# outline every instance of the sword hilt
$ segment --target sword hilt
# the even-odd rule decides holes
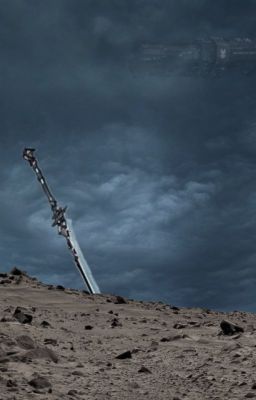
[[[23,152],[23,158],[29,162],[31,164],[35,161],[35,157],[34,155],[35,149],[31,148],[25,148]]]

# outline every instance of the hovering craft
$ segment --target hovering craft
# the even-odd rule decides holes
[[[165,75],[206,76],[219,76],[233,72],[246,75],[256,73],[256,41],[248,38],[236,38],[232,39],[216,38],[210,38],[188,42],[156,43],[146,43],[136,46],[130,60],[130,65],[131,69],[135,74],[142,73],[157,75]]]
[[[50,204],[53,215],[52,217],[53,221],[52,226],[57,226],[59,235],[65,236],[68,247],[71,251],[74,258],[75,263],[90,293],[93,294],[100,293],[100,290],[97,284],[92,275],[90,268],[85,259],[77,241],[72,227],[72,222],[70,219],[66,218],[65,214],[67,207],[62,208],[58,205],[56,200],[52,194],[40,169],[37,161],[34,155],[35,149],[31,148],[25,148],[23,152],[23,158],[28,161],[30,165],[33,169],[36,174],[37,178],[41,185],[47,197]]]

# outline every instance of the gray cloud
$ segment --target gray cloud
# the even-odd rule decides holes
[[[1,76],[0,114],[1,132],[1,177],[0,198],[1,268],[5,270],[16,264],[45,281],[80,287],[81,282],[63,241],[50,226],[50,211],[42,192],[32,172],[21,158],[23,147],[28,145],[37,147],[39,162],[60,204],[69,205],[68,214],[72,219],[81,245],[103,291],[116,292],[141,299],[156,299],[188,306],[201,306],[225,309],[239,308],[255,310],[254,290],[255,184],[255,78],[229,75],[219,79],[201,79],[177,77],[133,77],[126,65],[135,43],[146,41],[192,40],[212,36],[237,37],[255,36],[255,1],[236,1],[184,0],[176,1],[112,0],[105,4],[87,0],[36,1],[22,0],[18,1],[2,1],[0,6],[1,56],[0,66]]]

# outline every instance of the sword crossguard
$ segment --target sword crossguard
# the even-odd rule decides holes
[[[23,152],[23,158],[29,162],[31,164],[35,161],[35,157],[34,155],[35,149],[31,148],[25,148]]]

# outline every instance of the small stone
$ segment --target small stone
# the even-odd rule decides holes
[[[93,328],[94,327],[90,325],[86,325],[84,329],[87,330],[92,330]]]
[[[76,366],[76,368],[83,368],[84,367],[84,363],[83,365],[80,361]]]
[[[69,390],[67,394],[71,396],[76,396],[78,394],[77,390],[73,389],[71,390]]]
[[[64,291],[66,289],[61,285],[57,285],[56,288],[58,290]]]
[[[118,295],[118,296],[115,297],[114,304],[127,304],[127,302],[123,297]]]
[[[115,357],[118,359],[128,359],[132,358],[132,354],[131,351],[126,351],[122,353]]]
[[[197,321],[189,321],[189,325],[193,326],[194,327],[201,327],[201,324]]]
[[[122,325],[122,323],[116,318],[114,318],[111,323],[111,327],[113,328],[117,327],[121,327]]]
[[[43,320],[40,325],[45,328],[49,327],[52,325],[47,321]]]
[[[147,367],[143,366],[137,371],[140,373],[151,373],[151,372]]]
[[[248,392],[245,396],[245,398],[255,398],[255,394],[251,392]]]
[[[17,276],[24,275],[24,273],[19,269],[15,267],[10,271],[11,276],[12,275],[16,275]]]
[[[45,339],[44,340],[44,344],[49,345],[57,346],[57,340],[52,338],[47,338]]]
[[[0,282],[0,284],[4,284],[2,285],[6,284],[10,284],[12,281],[9,279],[2,279]]]
[[[23,312],[23,311],[20,307],[16,307],[15,311],[14,312],[13,317],[18,321],[23,324],[29,324],[31,323],[33,318],[32,315]]]
[[[254,382],[251,387],[251,389],[256,390],[256,382]]]
[[[6,386],[9,387],[17,387],[17,385],[16,381],[12,380],[13,379],[8,379],[6,383]]]
[[[80,371],[74,371],[73,370],[72,375],[77,376],[83,377],[84,375],[84,373]]]
[[[185,324],[179,323],[175,323],[173,326],[173,328],[177,329],[181,329],[186,328],[187,325]]]
[[[52,386],[50,382],[45,378],[41,376],[39,376],[35,378],[28,382],[29,384],[30,385],[36,389],[38,389],[51,388]]]

